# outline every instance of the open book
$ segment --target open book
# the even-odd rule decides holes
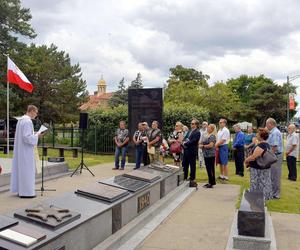
[[[46,126],[42,125],[41,126],[37,133],[43,133],[47,131],[48,129]]]

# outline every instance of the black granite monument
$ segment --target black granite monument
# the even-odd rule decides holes
[[[128,94],[128,114],[129,132],[131,137],[137,129],[138,123],[144,121],[148,123],[151,128],[152,121],[157,120],[159,123],[159,127],[161,130],[163,126],[162,122],[163,102],[163,95],[162,88],[148,88],[146,89],[129,89]],[[134,145],[130,142],[128,150],[129,162],[134,162]]]
[[[264,237],[265,235],[265,216],[264,201],[264,197],[262,192],[252,192],[245,190],[243,195],[239,211],[238,212],[238,221],[237,219],[238,234],[241,235],[247,236]]]

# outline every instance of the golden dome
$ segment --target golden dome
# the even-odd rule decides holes
[[[98,83],[97,85],[104,86],[106,86],[107,85],[104,79],[103,80],[103,76],[101,76],[101,78]]]

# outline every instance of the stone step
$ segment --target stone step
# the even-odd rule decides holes
[[[188,188],[189,183],[186,182],[155,203],[148,209],[144,213],[137,217],[101,243],[93,249],[96,250],[104,249],[115,250],[123,250],[136,249],[141,245],[148,235],[149,235],[179,206],[195,191],[195,188]]]

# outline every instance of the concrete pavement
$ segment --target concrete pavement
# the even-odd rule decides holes
[[[203,249],[207,250],[211,249],[216,250],[221,249],[225,249],[235,209],[236,200],[239,192],[240,187],[236,185],[224,184],[217,184],[214,189],[205,189],[200,186],[198,191],[193,194],[184,204],[176,209],[144,242],[140,249],[144,250],[165,249]],[[132,170],[133,167],[126,167],[124,171],[116,170],[112,170],[113,163],[96,165],[90,168],[95,175],[94,177],[84,169],[82,174],[74,175],[72,178],[68,176],[45,182],[45,188],[54,188],[58,191],[52,192],[48,191],[44,192],[44,197],[37,191],[37,197],[33,199],[21,199],[13,195],[8,192],[0,193],[0,214],[6,213],[15,209],[39,203],[43,200],[54,196],[58,196],[66,192],[72,192],[81,187],[86,186],[101,179],[103,179]],[[288,214],[271,212],[271,216],[273,221],[277,243],[278,250],[285,250],[289,249],[294,250],[300,249],[300,214]],[[41,185],[39,183],[35,188],[40,189]]]

